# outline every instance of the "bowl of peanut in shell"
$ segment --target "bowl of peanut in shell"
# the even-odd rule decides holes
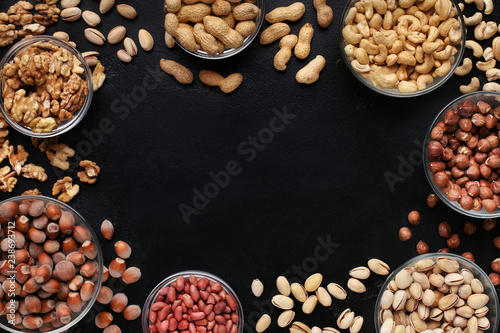
[[[0,100],[0,110],[2,115],[11,127],[20,132],[31,137],[46,138],[57,136],[70,130],[80,122],[90,107],[93,94],[92,76],[89,68],[80,52],[69,43],[56,37],[41,35],[27,38],[13,45],[0,62],[2,93]]]

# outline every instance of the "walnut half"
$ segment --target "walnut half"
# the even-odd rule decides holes
[[[52,195],[56,195],[60,194],[57,199],[63,202],[68,202],[72,199],[78,194],[79,190],[79,185],[73,185],[72,182],[73,181],[71,177],[67,176],[62,179],[58,180],[54,185],[52,191]]]
[[[80,181],[91,184],[95,183],[97,181],[97,177],[100,171],[100,168],[96,163],[89,160],[82,160],[79,165],[85,169],[85,171],[80,171],[77,175],[80,180]]]

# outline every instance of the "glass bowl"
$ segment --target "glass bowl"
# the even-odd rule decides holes
[[[27,50],[36,43],[41,42],[53,42],[54,44],[67,50],[77,58],[80,62],[84,72],[80,76],[87,83],[88,91],[86,98],[81,107],[73,113],[74,119],[66,120],[57,125],[57,127],[50,132],[46,133],[38,133],[33,131],[30,127],[24,126],[14,121],[4,107],[4,101],[3,94],[0,94],[0,111],[10,126],[19,132],[32,137],[43,138],[48,138],[60,135],[67,132],[76,126],[83,118],[90,107],[93,95],[92,74],[86,62],[80,52],[69,43],[56,37],[44,35],[40,35],[24,39],[14,45],[9,49],[0,62],[0,78],[2,93],[4,88],[5,83],[3,75],[3,69],[5,65]]]
[[[499,327],[499,302],[496,290],[485,272],[476,264],[461,256],[449,253],[429,253],[427,254],[419,255],[405,262],[389,275],[387,279],[381,288],[375,306],[374,317],[375,329],[377,333],[380,333],[380,328],[382,324],[379,311],[381,304],[382,294],[388,289],[389,285],[394,279],[397,274],[406,268],[412,266],[420,260],[425,259],[431,259],[435,261],[440,257],[455,259],[459,264],[459,270],[466,269],[470,271],[474,276],[476,278],[480,280],[484,287],[484,294],[489,295],[489,301],[487,304],[489,311],[486,315],[490,323],[490,328],[483,332],[496,333]]]
[[[24,328],[17,328],[8,323],[7,315],[9,310],[5,308],[6,313],[0,316],[0,328],[1,330],[13,333],[21,333],[25,332],[30,333],[37,333],[41,332],[58,333],[65,332],[82,320],[87,314],[88,314],[95,302],[102,284],[103,272],[103,259],[102,250],[98,240],[97,236],[89,223],[76,211],[71,207],[64,203],[52,198],[36,195],[27,195],[23,196],[19,196],[4,200],[1,202],[0,207],[6,203],[14,202],[20,205],[23,203],[29,203],[38,200],[44,201],[45,205],[52,203],[59,207],[62,212],[66,211],[71,213],[75,219],[75,226],[82,225],[91,233],[91,241],[96,245],[97,251],[97,255],[94,260],[98,262],[98,274],[91,279],[90,280],[96,285],[91,299],[82,306],[81,311],[72,313],[72,319],[67,325],[59,324],[62,326],[49,330],[45,329],[43,325],[39,330],[31,330]],[[2,232],[9,227],[8,226],[3,228]],[[5,221],[4,217],[0,217],[1,220]]]
[[[459,42],[455,46],[457,51],[452,58],[451,68],[445,75],[434,78],[433,82],[425,84],[427,88],[413,92],[400,92],[397,87],[391,89],[381,88],[370,76],[371,73],[361,73],[355,70],[351,63],[354,58],[346,53],[346,47],[348,44],[342,34],[345,25],[345,21],[350,9],[354,7],[356,3],[362,0],[349,0],[346,3],[340,22],[340,47],[343,58],[348,68],[359,81],[369,88],[378,93],[389,96],[402,98],[419,96],[430,92],[436,89],[445,83],[453,74],[456,68],[461,64],[465,48],[466,37],[466,28],[463,16],[456,0],[451,0],[453,10],[456,10],[457,14],[456,18],[457,18],[460,25],[459,29],[462,37]],[[359,43],[354,46],[359,47]],[[371,51],[372,55],[375,51]],[[381,27],[377,30],[380,31]]]
[[[178,41],[176,37],[174,37],[177,45],[186,52],[197,57],[205,59],[210,59],[215,60],[228,58],[239,53],[249,46],[259,33],[262,26],[264,20],[265,12],[264,0],[257,0],[253,3],[260,9],[259,13],[253,20],[256,25],[255,31],[248,37],[244,38],[244,42],[241,47],[236,49],[232,48],[231,49],[227,49],[221,54],[211,55],[204,51],[200,50],[194,52],[188,50],[181,45]]]
[[[464,215],[475,218],[491,218],[500,217],[500,207],[494,212],[488,212],[483,208],[479,211],[463,209],[457,201],[450,201],[446,194],[442,191],[440,187],[435,184],[433,180],[433,174],[430,170],[429,165],[429,157],[427,147],[430,140],[432,130],[438,122],[443,121],[446,111],[456,109],[463,101],[470,101],[475,104],[480,101],[484,101],[488,103],[492,106],[492,111],[495,107],[500,106],[500,93],[484,91],[477,91],[457,98],[451,102],[440,111],[432,123],[425,136],[423,148],[423,161],[424,169],[427,179],[433,190],[446,205],[458,212]]]
[[[237,324],[237,333],[242,333],[244,328],[244,316],[241,303],[238,297],[232,288],[222,279],[210,273],[194,270],[187,271],[184,271],[171,275],[159,283],[152,291],[147,298],[143,307],[142,318],[143,333],[150,333],[149,327],[150,323],[149,315],[151,307],[155,302],[161,289],[176,281],[178,277],[183,277],[187,279],[192,275],[198,279],[205,278],[216,283],[220,283],[224,291],[229,295],[233,296],[237,304],[237,308],[236,312],[239,318]]]

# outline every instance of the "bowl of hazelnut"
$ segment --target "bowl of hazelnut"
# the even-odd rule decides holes
[[[66,41],[52,36],[39,35],[34,37],[26,38],[12,46],[0,62],[0,79],[2,91],[0,98],[0,112],[12,128],[26,135],[41,138],[48,138],[63,134],[77,125],[82,119],[90,107],[93,94],[92,76],[89,68],[80,52]]]
[[[479,91],[459,97],[447,105],[437,116],[426,134],[423,150],[425,175],[434,191],[443,202],[456,211],[468,216],[476,218],[491,218],[500,216],[500,155],[499,140],[500,118],[500,93],[493,92]]]
[[[0,277],[2,284],[0,291],[0,329],[11,333],[32,332],[49,332],[53,333],[66,332],[83,318],[89,312],[96,300],[102,283],[103,269],[103,256],[97,237],[92,228],[81,215],[69,206],[57,200],[42,196],[30,195],[15,197],[3,201],[0,205],[0,247],[2,255],[0,262]]]

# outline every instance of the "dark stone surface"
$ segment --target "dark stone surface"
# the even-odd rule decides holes
[[[445,219],[462,238],[462,245],[455,252],[473,251],[479,265],[490,273],[489,263],[499,255],[491,243],[499,228],[487,232],[478,225],[478,232],[472,237],[463,235],[462,225],[468,219],[440,204],[434,211],[426,207],[425,200],[431,191],[419,160],[423,137],[436,113],[459,94],[458,87],[471,79],[453,77],[440,89],[419,98],[395,99],[376,94],[356,80],[341,59],[339,44],[339,22],[344,2],[328,2],[334,7],[335,19],[329,29],[321,29],[316,22],[312,1],[308,2],[305,17],[290,26],[295,34],[304,23],[311,22],[315,29],[311,56],[304,61],[293,58],[283,74],[273,69],[273,57],[279,45],[260,46],[257,40],[243,52],[227,60],[209,61],[190,56],[177,47],[170,51],[163,43],[163,1],[129,0],[139,12],[137,20],[129,21],[119,16],[116,9],[105,15],[99,29],[106,34],[114,26],[123,24],[136,42],[138,29],[146,28],[153,34],[156,45],[149,54],[141,50],[129,65],[122,63],[115,57],[120,45],[93,46],[83,36],[85,22],[61,22],[47,31],[66,30],[81,51],[98,50],[108,75],[104,86],[95,94],[91,109],[79,125],[59,140],[78,150],[71,169],[63,174],[76,178],[79,160],[94,160],[103,168],[96,185],[81,184],[81,193],[70,203],[97,229],[104,218],[116,224],[116,238],[130,242],[134,251],[129,263],[142,268],[143,278],[139,284],[124,289],[132,303],[142,305],[151,289],[166,276],[185,269],[204,270],[222,277],[233,287],[242,301],[247,321],[252,327],[262,311],[270,311],[268,299],[273,292],[276,277],[282,273],[302,281],[308,274],[318,271],[324,274],[325,282],[337,282],[345,286],[349,270],[373,257],[382,258],[393,268],[417,254],[414,245],[423,238],[434,252],[447,245],[437,234],[437,224]],[[337,317],[347,306],[365,318],[364,332],[373,332],[373,307],[383,277],[371,277],[366,283],[369,292],[363,295],[350,295],[346,301],[335,301],[331,308],[326,309],[319,305],[313,315],[305,316],[297,305],[297,319],[312,326],[335,326]],[[187,224],[179,210],[180,203],[193,207],[194,189],[203,190],[212,180],[210,174],[225,170],[231,161],[238,163],[237,173]],[[36,186],[49,196],[52,185],[62,174],[50,166],[46,158],[31,146],[28,138],[12,132],[11,142],[29,147],[30,161],[45,166],[50,179],[45,185],[21,178],[13,194],[0,194],[2,199]],[[244,83],[235,93],[226,96],[216,88],[204,86],[196,77],[203,68],[219,71],[225,75],[235,72],[243,73]],[[176,60],[193,70],[196,78],[194,85],[183,86],[161,71],[157,76],[158,82],[150,79],[161,58]],[[326,57],[327,64],[317,84],[305,87],[296,83],[294,74],[318,53]],[[422,224],[411,228],[415,235],[404,244],[396,237],[399,227],[408,226],[406,215],[415,208],[421,212]],[[264,297],[255,300],[249,286],[255,277],[265,283]],[[125,323],[121,315],[115,315],[116,322],[126,332],[140,332],[140,322]],[[260,134],[268,143],[253,155],[247,142]],[[294,116],[284,128],[272,119],[285,110]],[[92,315],[77,326],[80,332],[95,332]],[[112,242],[102,241],[107,263],[113,259]],[[98,130],[102,121],[111,121],[114,129],[105,134]],[[81,9],[98,10],[98,1],[84,1]],[[288,0],[267,1],[267,8],[290,4]],[[271,122],[279,127],[272,140],[266,136]],[[402,178],[391,187],[386,178],[389,172]],[[334,244],[326,253],[322,246],[326,241]],[[274,323],[269,332],[284,332]],[[0,10],[5,11],[10,3],[1,1]],[[273,323],[280,313],[272,308]],[[114,290],[123,290],[123,285],[113,284]]]

